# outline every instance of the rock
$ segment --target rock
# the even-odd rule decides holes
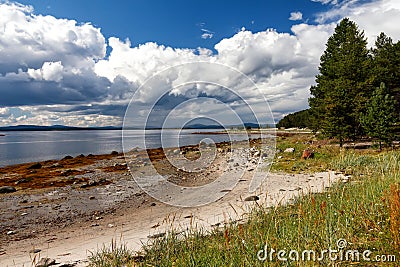
[[[249,196],[244,199],[244,201],[258,201],[259,199],[259,197],[254,195],[253,196]]]
[[[29,253],[33,253],[33,254],[41,252],[41,249],[33,249],[29,251]]]
[[[17,191],[15,187],[11,186],[4,186],[0,187],[0,193],[10,193],[15,192]]]
[[[313,151],[309,149],[305,149],[303,152],[301,159],[305,159],[305,160],[310,158],[314,158],[314,151]]]
[[[23,178],[19,180],[14,183],[16,185],[21,184],[19,183],[24,183],[29,182],[28,179]]]
[[[9,231],[5,234],[9,235],[13,235],[17,233],[16,232],[11,230],[12,231]]]
[[[82,154],[79,155],[75,158],[84,158],[86,156]]]
[[[69,176],[73,174],[73,170],[69,169],[66,170],[61,172],[60,174],[63,176]]]
[[[256,168],[253,167],[249,167],[248,166],[247,171],[252,171]]]
[[[95,198],[95,196],[89,196],[89,200],[94,200]]]
[[[49,167],[51,168],[63,168],[64,166],[57,162],[58,163],[54,163],[54,164]]]
[[[208,146],[206,142],[201,141],[199,145],[200,148],[206,148]]]
[[[260,156],[260,152],[258,151],[256,151],[253,156],[255,157],[259,157]]]
[[[73,159],[73,157],[69,155],[68,155],[64,157],[63,160]]]
[[[153,239],[164,237],[166,234],[167,233],[158,233],[156,234],[147,236],[148,238]]]
[[[56,263],[55,259],[46,258],[42,258],[38,263],[36,263],[35,267],[47,267],[53,265],[57,264]]]
[[[284,153],[294,153],[295,152],[295,148],[286,148],[284,151]]]
[[[72,267],[76,266],[76,263],[61,263],[63,264],[56,266],[59,267]]]
[[[31,170],[35,169],[39,169],[42,168],[42,164],[38,163],[36,163],[32,165],[27,168],[27,169]]]
[[[116,151],[113,151],[112,150],[111,155],[117,155],[120,154]]]

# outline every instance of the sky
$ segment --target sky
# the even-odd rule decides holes
[[[24,1],[0,1],[0,126],[28,124],[86,126],[122,125],[125,113],[136,118],[134,124],[147,123],[149,119],[144,111],[152,110],[151,126],[159,126],[168,118],[168,125],[176,126],[196,117],[211,118],[227,124],[236,122],[237,115],[244,121],[254,121],[254,113],[260,122],[278,121],[286,114],[308,108],[309,89],[315,82],[320,58],[325,48],[325,44],[338,22],[345,17],[354,20],[365,33],[369,46],[373,46],[376,36],[383,31],[396,41],[400,40],[400,2],[396,0],[323,0],[235,1],[210,0],[196,1],[171,0],[103,1],[66,1],[50,0]]]

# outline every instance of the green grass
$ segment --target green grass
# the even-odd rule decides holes
[[[275,172],[296,173],[312,173],[325,171],[331,167],[330,164],[333,158],[340,154],[340,149],[338,146],[330,145],[323,145],[319,147],[318,145],[310,145],[309,143],[314,140],[311,135],[302,134],[304,135],[297,135],[290,137],[278,137],[276,146],[277,150],[274,161],[271,167],[271,171]],[[301,160],[302,152],[308,148],[314,151],[314,159]],[[284,152],[286,148],[295,148],[295,153],[286,153]]]
[[[124,266],[128,267],[131,266],[135,266],[135,253],[127,248],[125,244],[117,244],[117,242],[112,239],[110,247],[104,246],[96,252],[92,252],[88,259],[89,263],[88,267],[120,267]]]
[[[299,165],[294,161],[287,165],[275,166],[275,170],[280,171],[297,166],[307,172],[321,168],[339,170],[352,175],[350,182],[337,184],[324,193],[303,195],[290,204],[269,209],[260,207],[253,210],[248,221],[243,224],[232,223],[221,229],[206,231],[199,229],[193,229],[183,234],[171,234],[148,243],[145,247],[145,257],[134,266],[348,266],[352,264],[359,266],[399,266],[400,258],[400,156],[400,151],[391,151],[379,153],[372,151],[363,152],[349,151],[340,151],[336,148],[326,146],[319,151],[319,155],[314,159],[305,161]],[[346,249],[362,251],[371,250],[371,259],[379,254],[395,255],[397,262],[391,263],[354,262],[345,260],[332,262],[328,257],[321,261],[279,261],[275,255],[272,260],[259,261],[257,254],[265,245],[276,250],[296,250],[300,252],[304,250],[313,250],[317,253],[330,248],[335,249],[338,239],[345,239],[348,243]],[[294,147],[300,152],[306,145],[285,140],[278,144],[278,148],[286,146]],[[111,265],[94,264],[90,266],[125,266],[123,265]],[[104,254],[104,250],[97,253]]]

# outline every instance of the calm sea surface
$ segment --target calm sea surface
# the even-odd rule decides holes
[[[93,130],[85,131],[26,131],[0,132],[0,134],[5,134],[5,136],[0,136],[0,166],[4,166],[21,163],[47,160],[54,159],[60,159],[67,155],[76,156],[80,154],[105,154],[115,150],[121,152],[122,150],[122,131],[118,130]],[[136,147],[143,148],[170,147],[197,144],[206,138],[211,139],[215,142],[229,141],[229,135],[191,134],[194,132],[210,132],[216,130],[197,130],[162,130],[162,138],[159,130],[132,130],[124,131],[125,142],[125,149],[130,149]],[[247,139],[247,135],[234,135],[233,140],[243,140]],[[144,132],[146,141],[144,145],[143,138]]]

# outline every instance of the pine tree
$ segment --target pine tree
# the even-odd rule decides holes
[[[378,87],[383,81],[389,90],[390,95],[394,96],[398,102],[397,105],[397,112],[400,112],[400,47],[400,43],[394,44],[391,38],[386,35],[385,33],[381,33],[377,38],[375,43],[375,47],[371,50],[371,54],[373,59],[371,71],[372,75],[372,81],[375,87]]]
[[[382,148],[382,142],[387,144],[391,144],[394,139],[394,133],[393,128],[397,121],[398,121],[398,117],[395,111],[396,101],[393,96],[390,95],[388,90],[384,83],[381,83],[381,86],[375,90],[372,96],[368,102],[366,111],[361,117],[361,122],[366,132],[370,137],[378,139],[379,143],[380,151]]]
[[[371,61],[369,55],[367,47],[367,42],[363,32],[358,29],[358,26],[347,18],[344,18],[337,26],[334,33],[328,40],[325,51],[322,56],[319,69],[320,73],[316,77],[316,85],[310,88],[312,97],[308,100],[311,108],[310,111],[316,123],[313,126],[315,131],[320,130],[329,137],[338,138],[342,147],[344,140],[349,138],[354,139],[361,134],[361,128],[359,117],[364,108],[364,104],[368,98],[370,93],[367,69]]]

